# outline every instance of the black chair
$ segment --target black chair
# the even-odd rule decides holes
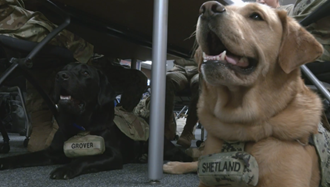
[[[174,111],[179,111],[176,114],[176,119],[180,118],[182,114],[187,114],[188,110],[188,106],[190,101],[191,93],[189,89],[185,89],[185,90],[178,92],[175,93],[175,104]]]
[[[0,87],[6,85],[10,79],[18,75],[22,76],[31,83],[41,95],[54,115],[55,119],[57,118],[57,111],[54,104],[48,95],[43,90],[37,82],[29,72],[29,70],[51,68],[59,67],[70,62],[75,62],[72,52],[65,48],[56,46],[46,45],[49,41],[70,24],[70,17],[50,1],[46,1],[44,5],[62,17],[64,21],[50,33],[39,43],[31,42],[2,35],[0,35],[0,70],[1,74],[0,79]],[[0,131],[3,138],[3,142],[0,146],[0,153],[8,153],[10,149],[8,134],[0,119]],[[27,144],[26,140],[23,144]]]
[[[189,106],[191,96],[191,92],[190,89],[184,89],[183,91],[177,92],[175,94],[175,106],[174,111],[175,115],[174,116],[174,120],[177,126],[176,120],[177,120],[181,117],[187,117],[188,112],[189,110],[188,106]],[[202,125],[198,122],[197,121],[197,126],[196,128],[200,129],[201,133],[200,140],[199,138],[196,142],[196,146],[199,147],[204,141],[207,133]]]

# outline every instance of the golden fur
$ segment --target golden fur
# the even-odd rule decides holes
[[[203,155],[220,152],[223,141],[232,141],[237,140],[247,142],[245,150],[257,159],[259,166],[259,178],[258,187],[318,187],[320,179],[318,157],[313,146],[308,145],[307,141],[310,135],[317,132],[317,126],[320,120],[322,106],[320,98],[307,88],[300,76],[299,66],[312,61],[322,54],[323,48],[312,36],[295,21],[286,15],[285,11],[274,10],[264,5],[253,3],[247,3],[243,5],[227,6],[225,16],[216,16],[206,19],[200,16],[197,26],[196,36],[199,47],[196,52],[197,59],[202,78],[201,93],[198,105],[198,117],[208,133]],[[221,41],[227,50],[238,56],[256,59],[257,63],[255,68],[252,72],[245,74],[230,68],[211,65],[203,62],[201,51],[208,52],[212,50],[208,36],[209,32],[213,32]],[[164,165],[164,171],[178,174],[197,170],[197,162],[191,163],[182,163],[174,162]],[[262,20],[250,19],[255,12],[262,17]],[[206,2],[206,7],[215,2]],[[200,182],[200,187],[206,186]]]

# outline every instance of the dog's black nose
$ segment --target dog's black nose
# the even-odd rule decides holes
[[[208,1],[210,2],[205,2],[200,8],[199,12],[201,15],[201,16],[205,18],[205,17],[212,16],[219,14],[220,14],[226,11],[225,7],[223,5],[216,1]]]
[[[64,72],[60,72],[58,73],[56,78],[58,79],[56,80],[68,80],[69,78],[68,74]]]

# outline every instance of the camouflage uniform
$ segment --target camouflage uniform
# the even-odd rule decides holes
[[[324,82],[330,83],[330,25],[330,16],[328,16],[306,27],[307,30],[322,44],[324,48],[324,52],[322,56],[317,59],[316,62],[310,63],[306,65],[314,74],[318,79]],[[287,11],[289,16],[293,17],[298,21],[302,20],[317,8],[328,0],[297,0],[295,4],[293,4],[282,6],[278,9],[283,9]],[[311,82],[303,76],[307,84],[311,84]]]
[[[149,137],[149,124],[141,117],[132,112],[128,112],[120,106],[119,107],[115,107],[115,115],[114,122],[116,125],[125,135],[133,140],[138,141],[147,141]]]
[[[24,40],[35,42],[39,42],[57,26],[48,20],[44,15],[39,12],[35,12],[26,10],[23,0],[0,0],[0,34]],[[52,118],[52,114],[46,104],[36,90],[27,82],[27,93],[28,95],[26,101],[27,108],[31,116],[32,132],[28,146],[28,151],[37,151],[45,148],[51,144],[53,136],[57,129],[57,125],[53,125]],[[76,60],[82,63],[87,63],[93,53],[93,46],[67,30],[64,30],[49,42],[52,45],[64,47],[72,51]],[[56,72],[53,68],[52,70],[34,70],[32,73],[39,82],[39,83],[48,95],[49,94],[54,83]]]
[[[165,137],[168,139],[174,139],[176,130],[176,127],[173,121],[174,118],[173,113],[175,97],[175,94],[189,88],[191,93],[188,115],[185,127],[179,140],[178,139],[178,143],[186,147],[190,147],[190,140],[194,137],[192,133],[194,127],[198,120],[197,113],[197,103],[199,95],[199,76],[196,62],[192,60],[179,59],[174,61],[174,65],[173,69],[167,72],[166,77],[166,90],[165,113]]]

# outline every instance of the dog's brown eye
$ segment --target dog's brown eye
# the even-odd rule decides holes
[[[252,13],[250,16],[251,19],[259,21],[263,21],[263,20],[262,16],[258,13]]]

